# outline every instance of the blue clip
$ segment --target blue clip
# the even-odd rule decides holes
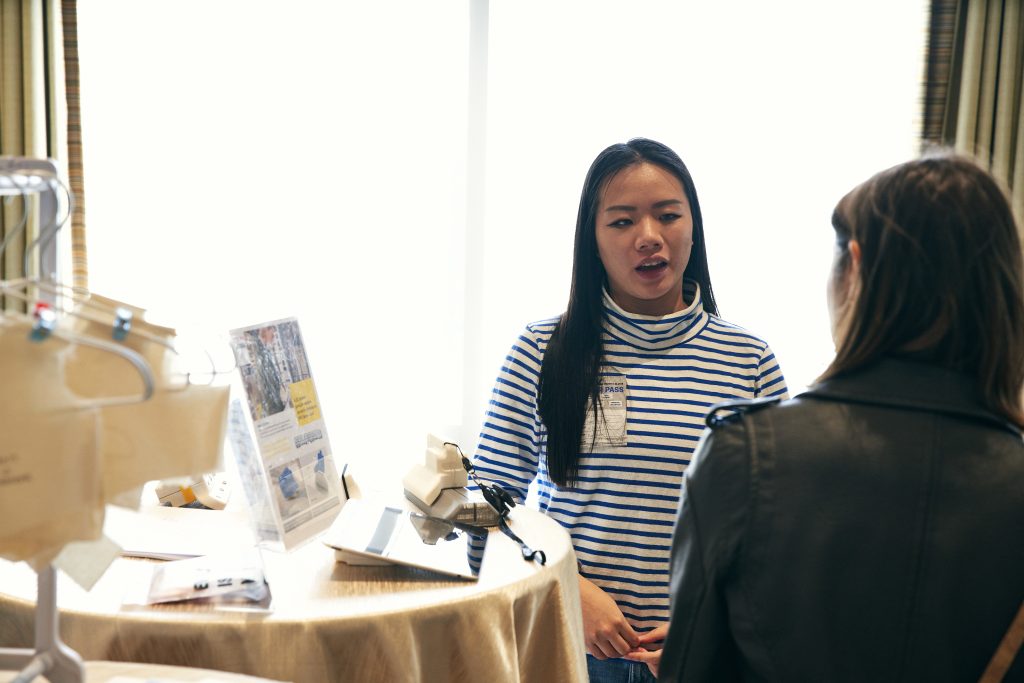
[[[113,339],[120,341],[124,340],[131,329],[133,314],[129,309],[119,306],[116,310],[116,316],[114,321],[112,333]]]
[[[56,313],[47,307],[37,307],[34,313],[35,322],[29,336],[30,340],[37,342],[47,339],[55,329],[57,320]]]

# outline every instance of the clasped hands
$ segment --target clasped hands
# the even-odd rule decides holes
[[[646,664],[654,676],[657,676],[662,646],[669,626],[665,624],[645,633],[636,633],[613,599],[592,581],[580,576],[579,581],[585,641],[588,652],[598,659],[622,658]]]

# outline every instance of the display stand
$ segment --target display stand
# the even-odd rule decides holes
[[[239,373],[238,392],[244,395],[232,401],[229,411],[228,429],[243,489],[248,500],[255,533],[260,546],[276,551],[290,551],[329,528],[348,496],[342,497],[341,482],[331,450],[324,420],[297,319],[289,318],[231,330],[231,344]]]
[[[84,666],[80,656],[60,640],[56,596],[56,569],[49,564],[38,571],[35,635],[35,648],[0,648],[0,670],[22,669],[11,683],[28,683],[43,675],[52,683],[82,683],[84,679]],[[41,218],[56,229],[53,219],[56,214],[56,189],[60,182],[56,166],[52,160],[15,157],[0,157],[0,196],[38,194],[41,198]],[[50,275],[53,269],[52,251],[41,250],[40,257],[45,275]],[[37,242],[40,248],[51,234],[44,233]]]
[[[22,670],[10,683],[28,683],[44,675],[50,683],[82,683],[84,679],[84,665],[80,656],[60,640],[56,596],[56,569],[50,564],[38,571],[37,584],[37,599],[35,633],[35,648],[0,648],[0,670]]]

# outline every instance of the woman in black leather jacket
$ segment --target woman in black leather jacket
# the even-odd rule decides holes
[[[1021,243],[1006,197],[987,173],[967,159],[946,155],[912,161],[878,174],[845,196],[835,208],[836,256],[828,289],[837,355],[816,386],[790,402],[720,407],[708,418],[711,428],[687,472],[672,552],[671,625],[660,659],[661,681],[977,681],[1024,601],[1024,450],[1021,394],[1024,383],[1024,312]],[[1024,655],[1018,655],[1004,680],[1024,681]]]

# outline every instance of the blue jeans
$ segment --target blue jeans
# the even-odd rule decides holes
[[[651,673],[646,664],[635,662],[620,658],[599,660],[588,654],[586,658],[590,683],[656,683],[656,679]]]

